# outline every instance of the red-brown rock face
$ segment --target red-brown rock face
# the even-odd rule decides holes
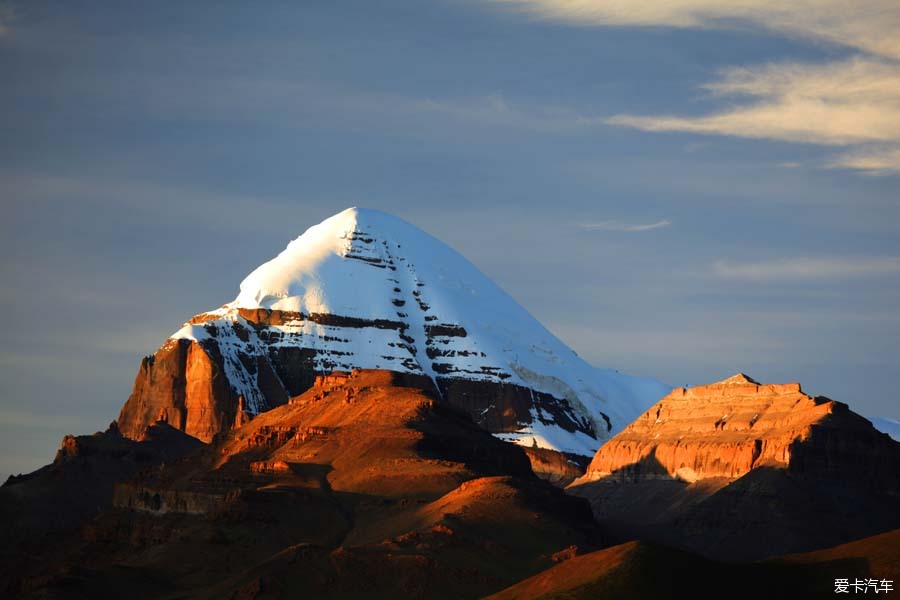
[[[225,377],[219,360],[211,356],[200,343],[187,340],[170,340],[152,356],[144,359],[135,380],[133,391],[120,413],[117,425],[124,436],[137,440],[149,424],[162,421],[207,443],[216,435],[244,422],[242,401],[231,389]],[[287,399],[282,392],[281,404]]]
[[[118,427],[125,437],[138,439],[147,426],[162,421],[205,442],[210,442],[217,436],[222,436],[248,422],[251,417],[243,400],[229,384],[222,366],[222,359],[215,344],[184,340],[169,340],[154,356],[144,359],[135,380],[133,392],[120,412]],[[537,405],[563,425],[576,427],[564,412],[559,412],[547,396],[519,386],[464,380],[439,380],[440,392],[430,377],[409,373],[392,372],[391,377],[405,385],[437,395],[473,416],[481,427],[493,432],[515,431],[519,422],[529,417],[529,406]],[[544,449],[527,447],[526,452],[538,476],[565,486],[583,473],[588,458]],[[263,396],[263,412],[291,401],[283,383],[290,378],[289,369],[276,360],[243,356],[243,363],[253,362],[254,384]],[[348,374],[339,370],[327,375],[317,375],[301,365],[295,369],[294,376],[303,374],[305,382],[291,398],[296,399],[305,392],[322,393],[346,381]],[[493,410],[487,411],[481,406],[491,406]]]
[[[529,459],[532,469],[537,476],[561,487],[565,487],[584,474],[586,465],[588,461],[583,457],[575,455],[569,455],[551,450],[534,447],[522,447]]]
[[[590,499],[596,519],[623,539],[650,539],[720,559],[755,560],[784,553],[809,551],[900,527],[897,504],[900,493],[900,444],[874,429],[870,422],[849,410],[846,404],[804,394],[798,384],[762,385],[741,374],[712,385],[673,391],[599,449],[584,475],[568,488],[571,493]]]
[[[887,465],[864,458],[882,437],[862,418],[849,411],[846,405],[823,397],[811,397],[803,393],[798,383],[762,385],[740,374],[718,383],[686,389],[679,387],[652,407],[600,449],[590,464],[582,482],[612,477],[622,481],[643,481],[657,479],[675,479],[691,482],[712,478],[737,479],[756,467],[765,466],[822,475],[862,477],[896,485],[897,476]]]

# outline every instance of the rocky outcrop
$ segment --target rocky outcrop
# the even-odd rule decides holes
[[[578,478],[584,475],[586,466],[588,462],[585,458],[577,455],[570,455],[546,449],[535,447],[522,447],[530,461],[532,469],[537,476],[563,488]]]
[[[222,356],[214,345],[181,339],[168,341],[153,355],[143,360],[135,380],[132,393],[121,410],[118,420],[120,430],[126,437],[137,439],[148,425],[161,421],[205,442],[210,442],[214,437],[246,422],[250,418],[244,406],[244,399],[234,391],[225,375]],[[266,403],[265,409],[285,403],[288,397],[267,362],[256,359],[256,383]]]
[[[900,489],[900,464],[893,444],[861,417],[851,412],[845,404],[822,397],[812,397],[803,393],[799,383],[761,385],[742,373],[718,383],[692,388],[677,388],[606,443],[593,458],[581,483],[609,478],[621,481],[644,481],[656,479],[675,479],[691,483],[706,479],[736,479],[761,466],[781,468],[812,477],[861,480],[884,489]]]
[[[742,374],[714,384],[687,389],[677,388],[600,448],[584,475],[568,487],[571,493],[590,499],[597,519],[624,538],[649,538],[711,556],[736,560],[762,558],[770,555],[811,550],[900,527],[900,516],[895,507],[900,498],[900,444],[874,429],[867,420],[852,412],[846,404],[805,394],[798,383],[763,385]]]
[[[175,513],[184,514],[208,514],[214,512],[232,499],[240,492],[226,492],[181,490],[151,489],[125,482],[115,486],[112,497],[113,505],[120,508],[135,510],[157,514]]]

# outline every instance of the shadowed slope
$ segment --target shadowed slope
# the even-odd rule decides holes
[[[146,428],[138,441],[122,437],[113,424],[108,431],[91,435],[65,437],[53,463],[29,474],[9,478],[0,489],[0,593],[10,581],[17,579],[36,562],[57,556],[59,539],[78,529],[85,522],[111,506],[113,486],[134,476],[137,472],[165,461],[174,461],[205,446],[201,442],[161,422]]]
[[[783,557],[761,563],[741,564],[726,564],[708,560],[696,555],[644,542],[630,542],[573,558],[491,596],[489,600],[526,600],[541,599],[592,600],[596,598],[653,599],[699,597],[722,594],[726,597],[756,599],[769,596],[804,598],[831,596],[835,589],[834,582],[837,577],[850,580],[876,578],[896,581],[900,559],[900,529],[888,533],[817,552]]]
[[[313,388],[283,406],[264,413],[189,460],[148,472],[115,489],[115,507],[93,522],[81,541],[71,543],[69,559],[53,566],[55,576],[24,580],[24,590],[96,595],[122,579],[141,583],[135,597],[232,597],[342,597],[475,598],[494,591],[553,564],[553,555],[569,547],[596,548],[599,542],[588,504],[534,477],[522,449],[499,440],[475,425],[470,418],[389,371],[365,371],[319,378]]]

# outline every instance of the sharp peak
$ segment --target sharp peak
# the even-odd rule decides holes
[[[323,220],[320,224],[335,222],[339,222],[345,224],[359,224],[366,225],[375,222],[388,222],[401,223],[411,226],[413,226],[397,216],[387,212],[377,209],[353,206],[345,209]]]
[[[749,376],[742,372],[736,374],[721,381],[717,382],[712,385],[725,385],[748,384],[761,385],[760,383]]]
[[[360,313],[371,313],[372,309],[365,307],[352,291],[357,284],[350,279],[363,262],[395,271],[393,253],[401,254],[407,269],[418,277],[424,270],[421,263],[416,271],[416,262],[437,264],[439,269],[462,277],[463,271],[469,279],[490,287],[491,283],[461,255],[440,240],[401,218],[376,209],[350,207],[312,226],[291,241],[278,255],[256,268],[241,282],[239,296],[229,305],[247,308],[261,307],[297,311],[327,312],[330,306],[352,307]],[[334,257],[353,260],[339,268],[335,262],[331,262]],[[371,271],[358,277],[371,281]],[[386,282],[377,278],[380,283],[369,283],[384,287]]]
[[[351,206],[339,212],[331,217],[335,217],[344,215],[351,216],[368,215],[372,214],[377,215],[381,215],[394,216],[389,213],[376,209],[357,206]]]

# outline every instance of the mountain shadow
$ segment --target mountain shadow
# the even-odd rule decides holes
[[[360,371],[343,378],[319,378],[318,384],[289,403],[262,414],[194,454],[144,471],[112,489],[112,504],[74,534],[58,538],[53,556],[27,564],[6,580],[6,597],[120,597],[124,588],[134,598],[297,598],[478,598],[551,566],[559,557],[597,549],[609,544],[592,518],[589,504],[534,476],[522,448],[499,440],[475,424],[468,416],[419,389],[402,385],[393,372]]]

